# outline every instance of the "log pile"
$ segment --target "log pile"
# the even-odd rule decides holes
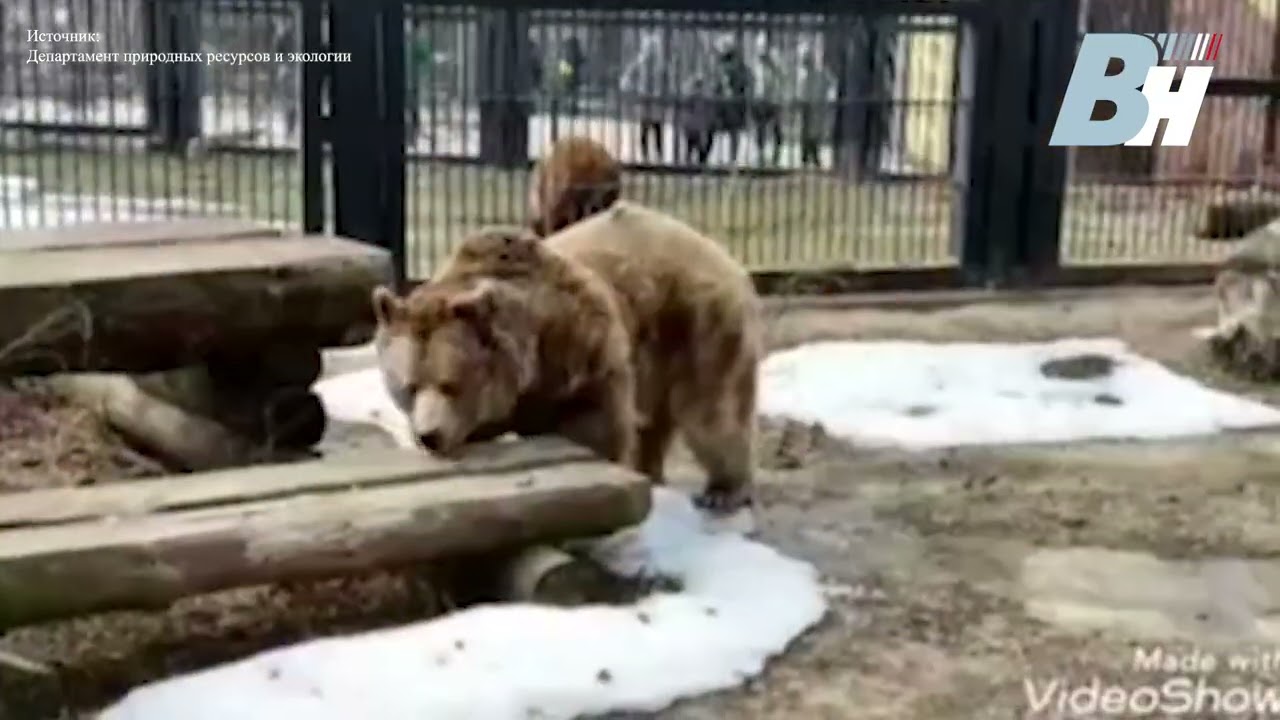
[[[364,244],[328,236],[290,236],[243,221],[199,219],[156,222],[85,225],[5,233],[0,243],[0,359],[0,376],[44,376],[62,394],[99,411],[111,426],[176,470],[197,471],[294,458],[318,443],[325,431],[325,409],[310,388],[322,371],[321,349],[367,342],[374,328],[369,292],[393,277],[390,254]]]
[[[321,349],[361,345],[373,335],[371,290],[394,277],[388,252],[333,237],[288,237],[237,221],[185,221],[59,228],[0,235],[0,381],[29,375],[96,412],[125,437],[184,475],[151,480],[7,494],[0,506],[0,636],[9,628],[83,614],[120,609],[157,609],[186,596],[259,583],[291,583],[383,567],[454,564],[457,590],[476,597],[571,604],[618,593],[617,580],[591,561],[554,548],[564,541],[602,535],[643,520],[651,504],[649,480],[553,438],[475,446],[460,461],[445,461],[417,451],[360,451],[319,460],[307,457],[326,431],[325,408],[310,388],[324,371]],[[40,665],[0,651],[0,665],[41,673]]]
[[[159,609],[182,597],[267,582],[291,582],[461,558],[473,576],[500,558],[496,587],[516,599],[541,599],[570,591],[566,586],[582,576],[582,565],[548,546],[570,539],[603,535],[644,520],[652,502],[647,478],[600,460],[586,450],[554,437],[517,443],[477,445],[455,462],[408,450],[355,452],[332,458],[79,488],[64,488],[12,494],[0,506],[0,634],[6,629],[76,615],[123,609]]]

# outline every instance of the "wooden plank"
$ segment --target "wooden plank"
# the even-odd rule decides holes
[[[184,243],[194,241],[208,241],[279,236],[283,232],[263,223],[238,218],[184,218],[168,220],[131,222],[95,222],[45,228],[35,228],[0,232],[0,252],[37,249],[54,250],[66,250],[93,247]]]
[[[193,277],[269,271],[344,261],[366,261],[380,257],[386,252],[368,244],[344,238],[322,235],[273,236],[257,234],[253,236],[212,240],[195,240],[181,244],[139,244],[58,249],[31,250],[0,255],[0,295],[22,290],[84,284],[126,283],[144,278]]]
[[[322,492],[305,490],[275,496],[250,492],[255,481],[299,474],[298,466],[246,469],[242,484],[244,500],[223,495],[220,503],[109,521],[100,519],[0,530],[0,630],[47,620],[109,610],[161,608],[184,596],[267,582],[309,579],[456,557],[502,552],[526,545],[604,534],[642,520],[650,509],[650,486],[645,478],[626,469],[596,460],[441,478],[439,465],[418,453],[421,477],[402,474],[387,478],[388,464],[404,474],[414,465],[407,454],[397,451],[341,464],[345,471],[330,474]],[[206,478],[195,475],[169,479],[169,486],[200,485]],[[218,473],[217,484],[230,483],[226,473]]]
[[[259,501],[305,493],[334,493],[375,486],[387,486],[456,477],[501,474],[596,460],[587,449],[559,438],[550,436],[513,442],[496,442],[473,445],[460,459],[451,462],[417,450],[374,450],[345,452],[332,458],[277,465],[265,465],[80,488],[56,488],[3,495],[0,505],[0,530],[132,517],[221,505]]]
[[[154,372],[199,363],[215,351],[250,353],[273,342],[315,347],[354,345],[369,341],[374,326],[369,296],[374,286],[393,280],[391,256],[386,251],[361,243],[332,236],[248,238],[193,242],[181,245],[138,245],[0,253],[0,370],[0,374],[44,374],[66,371]]]

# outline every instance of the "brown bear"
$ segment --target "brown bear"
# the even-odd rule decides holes
[[[671,216],[627,201],[619,201],[609,208],[541,240],[520,228],[489,228],[465,238],[431,283],[500,281],[539,301],[530,303],[564,329],[545,353],[573,358],[605,332],[596,323],[620,321],[622,332],[617,342],[627,344],[634,373],[635,406],[640,423],[634,466],[657,483],[664,481],[664,461],[677,430],[708,476],[699,505],[728,513],[752,501],[757,370],[763,351],[763,313],[749,274],[718,243]],[[595,277],[616,296],[617,316],[602,312],[588,315],[577,309],[587,288],[597,287],[584,278]],[[560,361],[577,369],[580,358]]]
[[[621,195],[621,170],[615,159],[601,143],[587,137],[568,136],[553,143],[546,155],[536,164],[530,178],[528,202],[529,226],[537,235],[546,236],[556,232],[571,224],[610,207]]]

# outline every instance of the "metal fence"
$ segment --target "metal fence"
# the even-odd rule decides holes
[[[283,28],[296,23],[296,6],[283,2],[227,3],[190,2],[164,9],[189,14],[184,25],[146,0],[0,0],[0,215],[0,227],[60,225],[95,220],[155,219],[180,215],[234,215],[251,217],[282,226],[297,226],[301,219],[297,66],[289,63],[175,62],[131,55],[166,52],[178,33],[195,31],[189,39],[202,51],[249,52],[273,50]],[[171,139],[185,136],[192,141],[175,145]]]
[[[1226,191],[1271,195],[1276,139],[1272,78],[1280,74],[1275,0],[801,0],[782,8],[762,0],[622,1],[608,4],[525,1],[370,0],[364,4],[293,0],[0,0],[0,227],[196,214],[239,215],[293,228],[330,229],[386,245],[401,254],[407,276],[422,277],[462,234],[479,225],[523,220],[529,164],[559,135],[587,135],[602,141],[627,167],[624,194],[687,219],[716,237],[757,273],[919,276],[929,282],[1002,282],[1019,273],[1046,279],[1066,267],[1201,264],[1227,249],[1193,237],[1203,206]],[[1222,32],[1226,38],[1214,88],[1189,148],[1052,149],[1045,146],[1082,31],[1164,31],[1171,27]]]

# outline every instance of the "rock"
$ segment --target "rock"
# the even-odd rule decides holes
[[[1273,222],[1252,232],[1245,238],[1241,247],[1223,262],[1214,285],[1218,311],[1218,324],[1208,338],[1208,345],[1214,356],[1228,369],[1256,380],[1280,379],[1280,223]]]

